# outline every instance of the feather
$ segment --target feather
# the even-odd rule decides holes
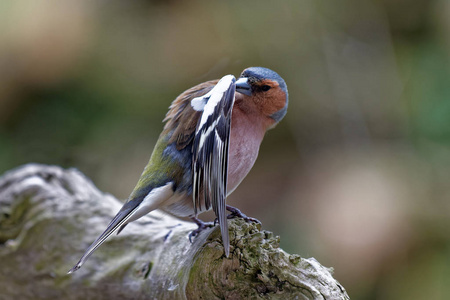
[[[167,142],[170,144],[175,142],[177,150],[181,150],[187,147],[191,147],[197,125],[201,115],[202,110],[199,111],[195,110],[191,103],[192,99],[206,94],[217,84],[218,80],[213,80],[198,85],[187,90],[177,97],[171,105],[164,121],[167,121],[162,134],[169,134],[171,139]]]
[[[203,211],[202,203],[207,211],[212,206],[220,226],[226,256],[229,256],[229,243],[228,228],[226,212],[226,202],[228,163],[228,155],[230,136],[232,110],[235,98],[235,78],[231,75],[227,75],[222,78],[213,89],[204,95],[193,99],[190,105],[196,110],[203,110],[196,129],[192,149],[192,165],[193,199],[195,215],[197,216],[198,211]]]
[[[155,188],[141,201],[132,200],[127,202],[116,215],[109,224],[106,229],[89,247],[79,261],[68,273],[69,274],[74,272],[79,269],[94,251],[113,233],[119,228],[119,232],[130,222],[155,209],[173,194],[172,188],[174,184],[170,182],[163,186]]]

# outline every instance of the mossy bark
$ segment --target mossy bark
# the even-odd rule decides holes
[[[314,258],[304,259],[297,255],[290,255],[279,248],[279,238],[267,231],[262,231],[259,225],[245,222],[240,219],[230,220],[231,255],[225,259],[218,227],[203,231],[191,244],[188,239],[189,232],[197,227],[192,223],[184,222],[156,211],[129,225],[120,235],[110,238],[86,263],[80,270],[70,276],[66,274],[88,246],[104,228],[122,204],[110,195],[102,193],[84,176],[75,169],[64,170],[56,166],[27,165],[6,173],[0,179],[0,299],[244,299],[349,299],[344,289],[332,276],[330,270],[320,265]]]

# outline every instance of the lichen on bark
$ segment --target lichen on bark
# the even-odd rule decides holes
[[[80,172],[73,169],[65,170],[60,167],[30,164],[6,173],[0,179],[0,298],[5,299],[188,299],[349,299],[343,287],[332,277],[331,270],[322,266],[313,258],[304,259],[297,255],[291,255],[279,248],[280,238],[267,231],[261,230],[260,225],[239,219],[230,220],[231,254],[225,258],[218,227],[203,231],[191,244],[187,234],[196,227],[193,223],[185,222],[156,211],[129,225],[120,235],[112,237],[86,262],[82,269],[71,275],[66,274],[86,248],[104,228],[120,207],[122,203],[110,195],[101,192]]]

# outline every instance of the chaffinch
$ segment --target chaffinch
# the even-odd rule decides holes
[[[226,197],[234,191],[251,169],[257,157],[260,145],[267,130],[274,127],[286,114],[288,103],[288,93],[285,81],[275,72],[269,69],[260,67],[251,67],[244,70],[236,81],[234,75],[227,75],[218,80],[214,80],[202,83],[185,91],[173,101],[164,120],[166,124],[157,142],[149,161],[129,198],[101,235],[91,244],[79,261],[68,273],[78,270],[93,252],[115,231],[119,233],[129,223],[156,209],[160,209],[172,215],[180,217],[189,217],[200,227],[189,235],[194,236],[209,225],[197,219],[197,214],[213,209],[217,218],[221,231],[225,254],[229,256],[229,240],[227,218],[238,216],[250,221],[258,221],[244,215],[236,208],[226,205]],[[230,216],[225,215],[227,210],[231,212]]]

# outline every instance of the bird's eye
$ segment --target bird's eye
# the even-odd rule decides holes
[[[272,88],[268,85],[263,85],[261,88],[263,92],[264,90],[264,92],[269,90]]]

